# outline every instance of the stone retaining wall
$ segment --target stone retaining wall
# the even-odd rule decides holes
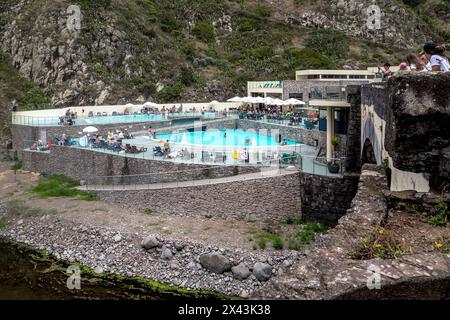
[[[125,191],[93,191],[101,200],[118,204],[124,208],[143,209],[149,208],[159,213],[164,214],[197,215],[211,217],[232,218],[254,220],[260,220],[271,219],[280,221],[290,217],[300,218],[301,206],[299,173],[258,179],[189,187],[151,190]]]
[[[141,184],[160,183],[224,177],[233,175],[257,172],[261,169],[257,167],[245,166],[217,166],[176,163],[165,161],[142,159],[128,157],[86,149],[82,149],[67,147],[55,146],[50,153],[27,151],[23,152],[23,166],[24,170],[42,173],[52,175],[62,175],[79,180],[86,180],[92,183],[99,182],[98,178],[93,180],[93,177],[114,176],[123,176],[147,174],[153,174],[155,175],[142,176],[138,177],[101,179],[100,181],[104,183],[110,183],[125,184],[130,183]],[[178,171],[189,171],[181,173]]]
[[[319,222],[328,225],[334,226],[345,213],[350,206],[351,202],[357,191],[358,185],[359,175],[346,175],[342,178],[336,178],[302,173],[300,177],[302,206],[301,210],[303,219],[310,222]]]

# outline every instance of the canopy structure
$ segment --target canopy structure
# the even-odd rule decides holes
[[[215,105],[219,104],[219,102],[215,100],[214,100],[210,102],[210,105]]]
[[[242,98],[237,96],[232,98],[227,100],[229,102],[242,102]]]
[[[136,105],[129,103],[125,105],[127,106],[125,107],[133,107]]]
[[[297,99],[292,98],[285,101],[286,106],[287,105],[305,105],[306,103],[302,101]]]
[[[88,127],[87,127],[83,129],[83,133],[94,133],[98,132],[98,129],[96,127],[90,126]]]
[[[146,107],[155,108],[153,107],[157,107],[159,106],[155,103],[151,102],[145,102],[143,106]]]

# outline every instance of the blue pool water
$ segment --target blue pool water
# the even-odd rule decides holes
[[[90,124],[101,124],[122,123],[144,122],[146,121],[158,121],[163,120],[165,119],[164,115],[144,114],[140,114],[136,115],[132,115],[114,116],[94,117],[86,119],[86,122]]]
[[[187,132],[167,134],[158,134],[156,138],[163,140],[169,140],[169,142],[190,144],[197,145],[227,146],[244,147],[248,147],[255,146],[259,147],[270,146],[279,146],[280,144],[275,139],[275,137],[258,134],[254,132],[248,132],[241,130],[218,130],[216,131],[205,131]],[[298,142],[286,140],[287,145],[291,145],[302,144]]]

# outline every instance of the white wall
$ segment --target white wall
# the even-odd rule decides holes
[[[384,147],[384,143],[386,128],[386,124],[385,120],[381,119],[374,110],[374,106],[362,105],[362,110],[361,114],[362,120],[361,145],[361,149],[363,152],[364,144],[367,138],[372,142],[376,159],[378,165],[382,165],[384,160],[387,159],[389,167],[392,173],[391,180],[391,191],[397,191],[414,190],[418,192],[429,192],[430,190],[428,178],[423,174],[404,171],[398,169],[394,167],[392,159]]]

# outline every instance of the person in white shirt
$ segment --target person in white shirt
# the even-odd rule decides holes
[[[448,59],[445,54],[445,47],[440,45],[436,45],[433,54],[430,59],[430,63],[431,65],[432,71],[439,72],[439,71],[443,72],[447,72],[450,71],[450,64]]]

